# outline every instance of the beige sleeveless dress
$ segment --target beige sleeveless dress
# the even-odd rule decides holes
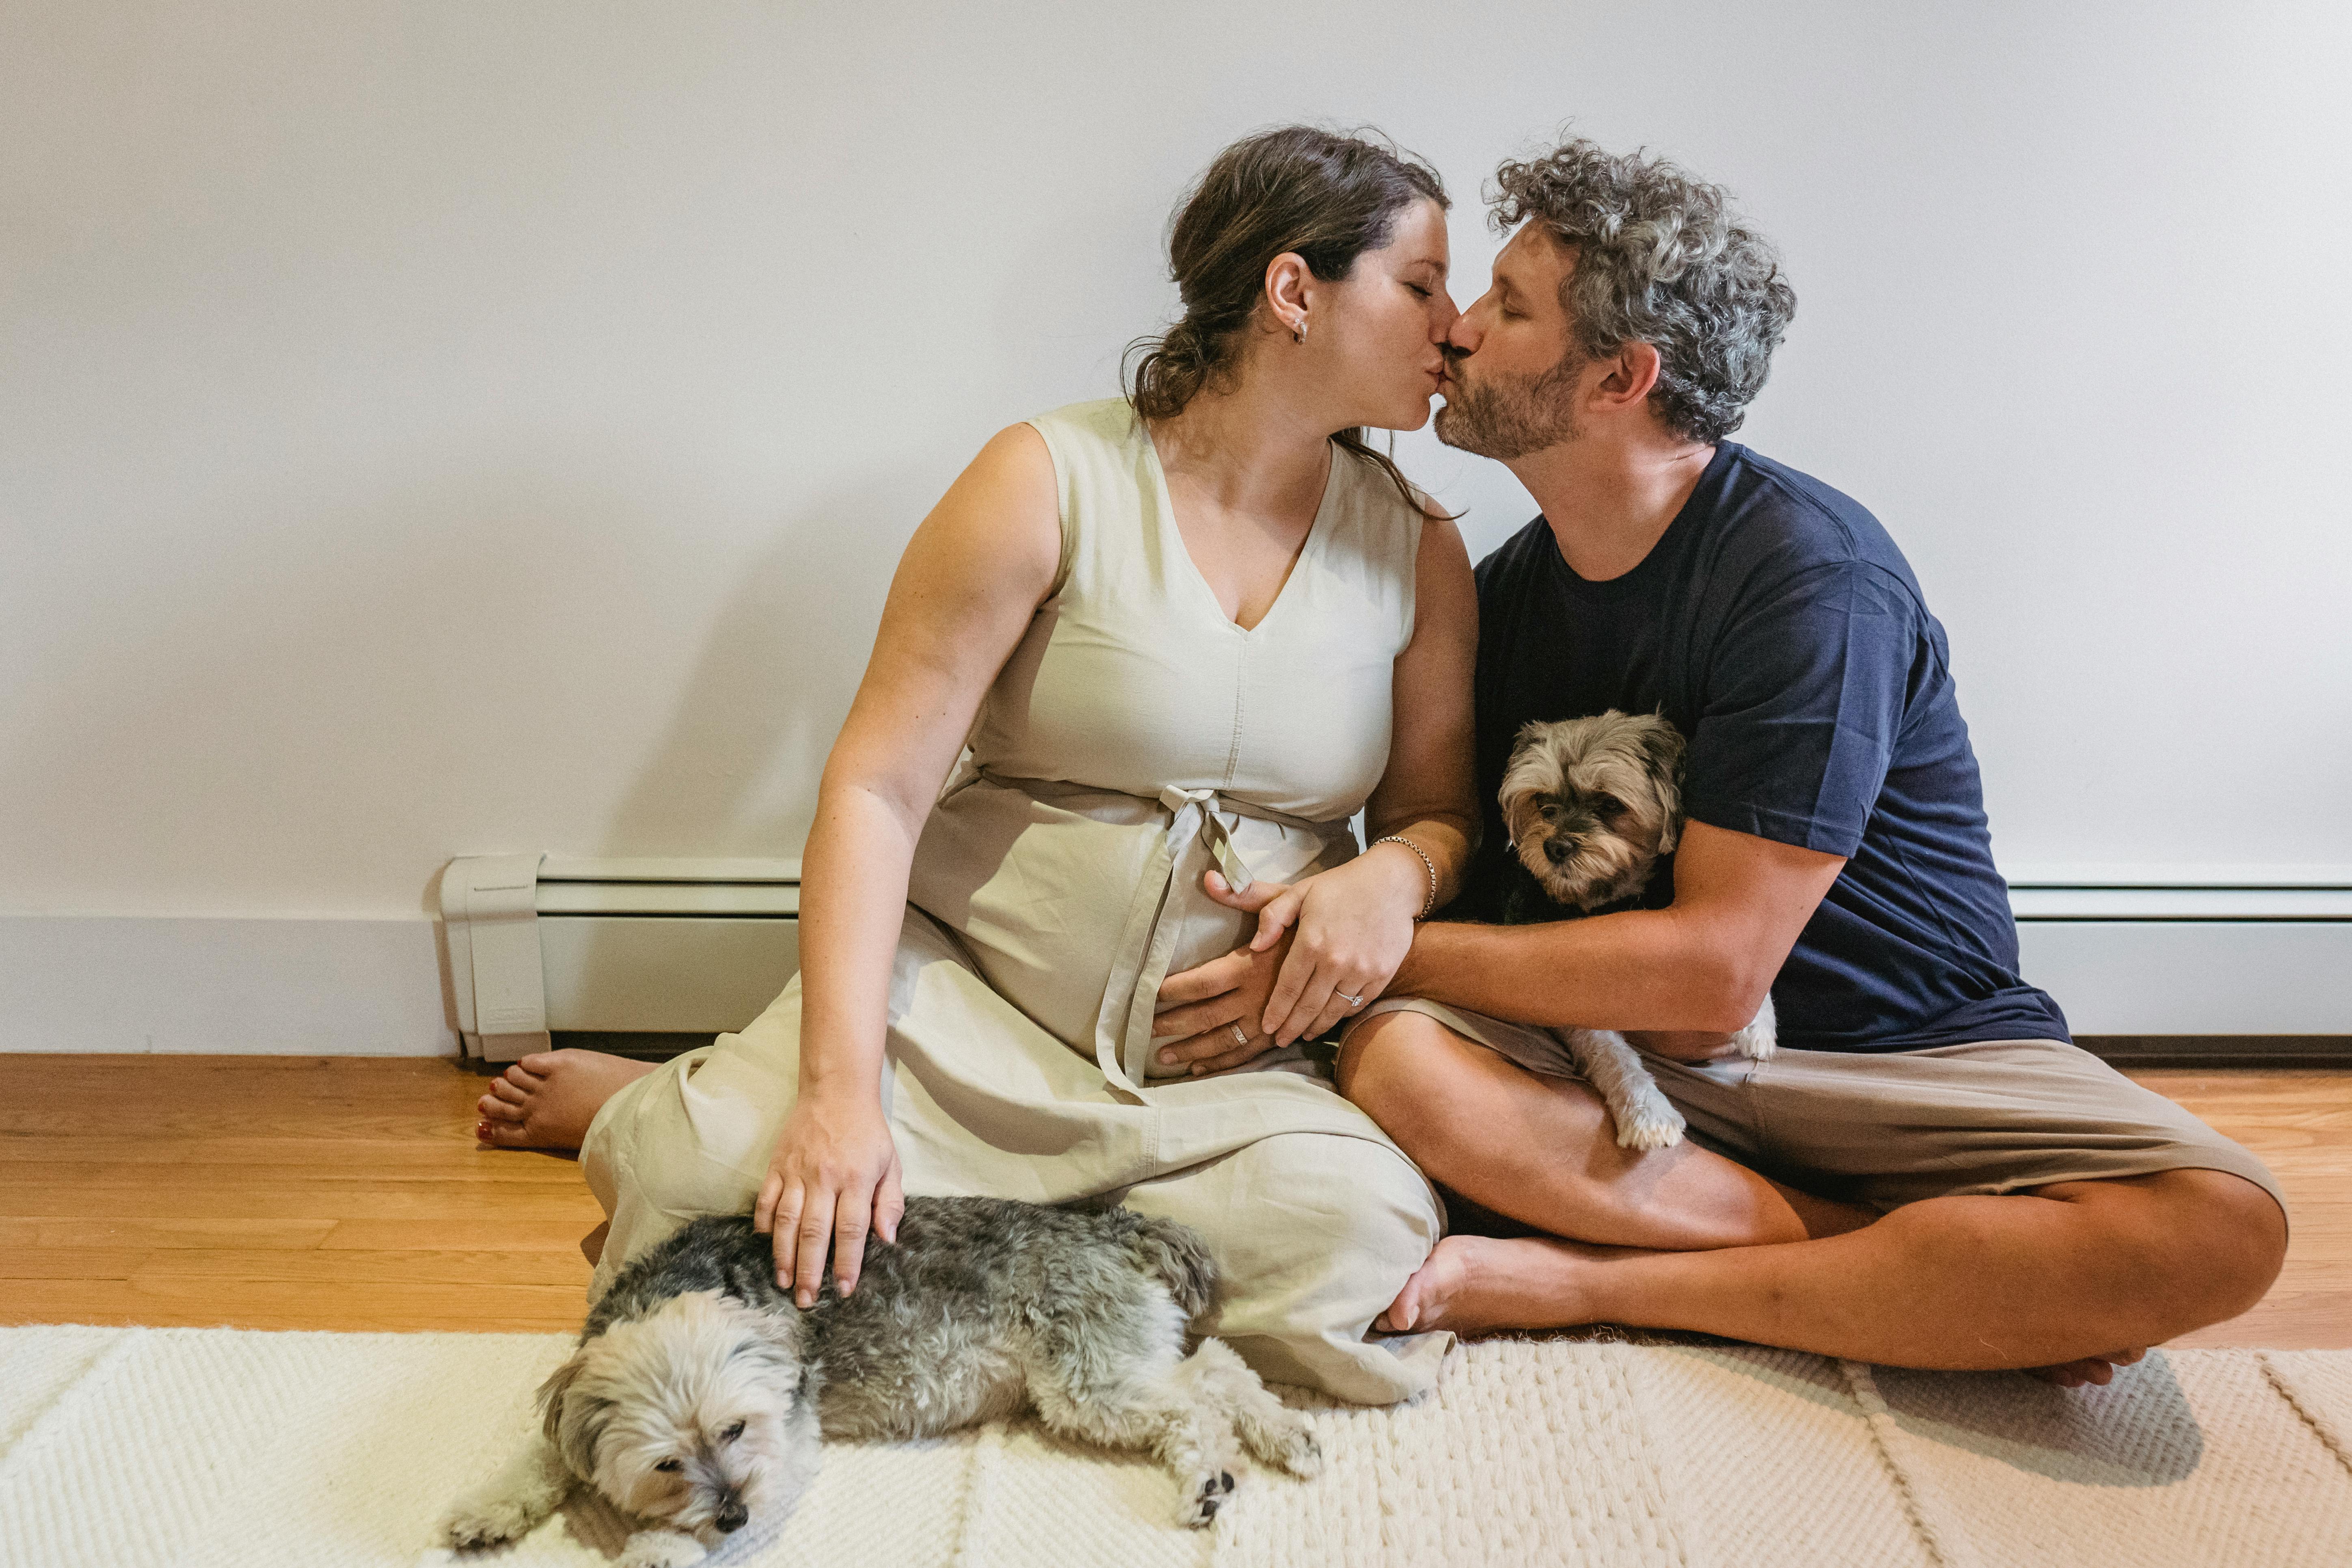
[[[1159,1080],[1150,1056],[1150,1019],[1160,978],[1238,946],[1252,924],[1201,890],[1205,869],[1237,860],[1252,875],[1288,881],[1355,855],[1349,825],[1388,763],[1393,661],[1412,636],[1419,517],[1375,467],[1336,448],[1324,500],[1282,594],[1255,629],[1229,621],[1181,542],[1154,446],[1121,400],[1076,405],[1032,421],[1051,450],[1060,489],[1063,556],[1055,587],[984,700],[968,749],[918,844],[890,995],[883,1092],[909,1194],[988,1194],[1050,1204],[1098,1195],[1192,1225],[1204,1236],[1224,1276],[1223,1299],[1198,1331],[1224,1338],[1265,1375],[1363,1403],[1389,1403],[1430,1386],[1450,1335],[1368,1336],[1369,1327],[1443,1234],[1442,1206],[1417,1168],[1294,1048],[1221,1076]],[[594,1287],[693,1215],[750,1209],[796,1092],[801,988],[797,978],[756,1022],[634,1083],[602,1109],[581,1151],[585,1174],[613,1222]]]

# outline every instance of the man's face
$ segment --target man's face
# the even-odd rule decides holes
[[[1436,435],[1449,446],[1507,461],[1577,437],[1574,405],[1583,359],[1575,350],[1570,322],[1560,301],[1560,286],[1572,269],[1576,254],[1534,224],[1528,224],[1507,244],[1494,263],[1491,288],[1454,321],[1443,350],[1447,363],[1442,391],[1447,401],[1435,418]]]

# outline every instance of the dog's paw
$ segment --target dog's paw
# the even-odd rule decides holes
[[[631,1535],[613,1568],[689,1568],[709,1555],[704,1546],[694,1536],[675,1531],[647,1530]]]
[[[437,1531],[439,1539],[454,1549],[466,1551],[503,1544],[528,1535],[540,1521],[540,1516],[519,1500],[509,1498],[469,1498],[457,1504],[443,1520]]]
[[[1301,1479],[1310,1479],[1321,1471],[1323,1454],[1304,1415],[1277,1407],[1274,1416],[1246,1423],[1242,1433],[1250,1450],[1258,1458]]]
[[[1313,1433],[1302,1427],[1288,1437],[1276,1453],[1265,1457],[1288,1473],[1301,1479],[1311,1479],[1321,1472],[1324,1461],[1322,1451]]]
[[[1204,1528],[1212,1524],[1220,1509],[1229,1500],[1235,1486],[1234,1478],[1229,1470],[1220,1470],[1197,1479],[1179,1510],[1177,1522],[1186,1528]]]
[[[1621,1147],[1647,1151],[1668,1148],[1681,1142],[1685,1125],[1683,1118],[1670,1109],[1645,1108],[1617,1116],[1617,1142]]]

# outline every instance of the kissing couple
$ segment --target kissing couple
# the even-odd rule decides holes
[[[982,447],[907,545],[854,706],[828,758],[804,858],[799,975],[752,1025],[657,1068],[579,1050],[527,1057],[482,1097],[478,1136],[494,1147],[573,1147],[610,1222],[593,1289],[698,1215],[754,1213],[803,1305],[826,1276],[853,1290],[868,1233],[893,1237],[908,1193],[1113,1203],[1194,1227],[1225,1284],[1194,1330],[1225,1340],[1264,1376],[1376,1405],[1426,1390],[1454,1332],[1603,1321],[1689,1331],[1912,1368],[2028,1368],[2061,1384],[2101,1383],[2151,1344],[2247,1310],[2280,1270],[2287,1227],[2278,1184],[2254,1156],[2073,1045],[2058,1005],[2025,981],[1943,632],[1893,538],[1852,498],[1732,441],[1795,310],[1777,254],[1717,187],[1663,160],[1573,140],[1496,172],[1491,219],[1509,239],[1466,310],[1451,297],[1445,187],[1432,168],[1375,139],[1291,126],[1227,147],[1184,200],[1170,238],[1182,317],[1132,360],[1125,395],[1013,424]],[[1588,917],[1507,921],[1528,872],[1496,797],[1524,726],[1654,714],[1675,742],[1674,845],[1628,900]],[[1474,570],[1454,521],[1366,437],[1425,423],[1444,441],[1508,465],[1542,512]],[[1628,1148],[1563,1040],[1574,1029],[1619,1031],[1690,1132],[1663,1148]],[[1568,844],[1602,843],[1641,815],[1576,756],[1559,757],[1545,829]],[[1730,1047],[1769,1000],[1780,1048],[1766,1059]]]

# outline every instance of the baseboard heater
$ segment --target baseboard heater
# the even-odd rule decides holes
[[[2060,1000],[2078,1039],[2111,1060],[2135,1065],[2352,1066],[2352,866],[2038,864],[2007,866],[2024,975]]]
[[[445,870],[440,896],[454,1024],[467,1057],[498,1063],[556,1043],[582,1043],[641,1054],[666,1054],[750,1023],[797,969],[800,863],[797,859],[592,858],[512,854],[455,858]],[[2116,1059],[2196,1066],[2214,1062],[2342,1064],[2352,1059],[2352,868],[2041,866],[2009,868],[2025,974],[2062,1001],[2079,1037]]]
[[[750,1023],[778,994],[797,969],[800,864],[797,858],[604,858],[519,855],[458,858],[444,870],[440,901],[455,1029],[467,1057],[498,1063],[571,1040],[633,1054],[666,1054]]]

